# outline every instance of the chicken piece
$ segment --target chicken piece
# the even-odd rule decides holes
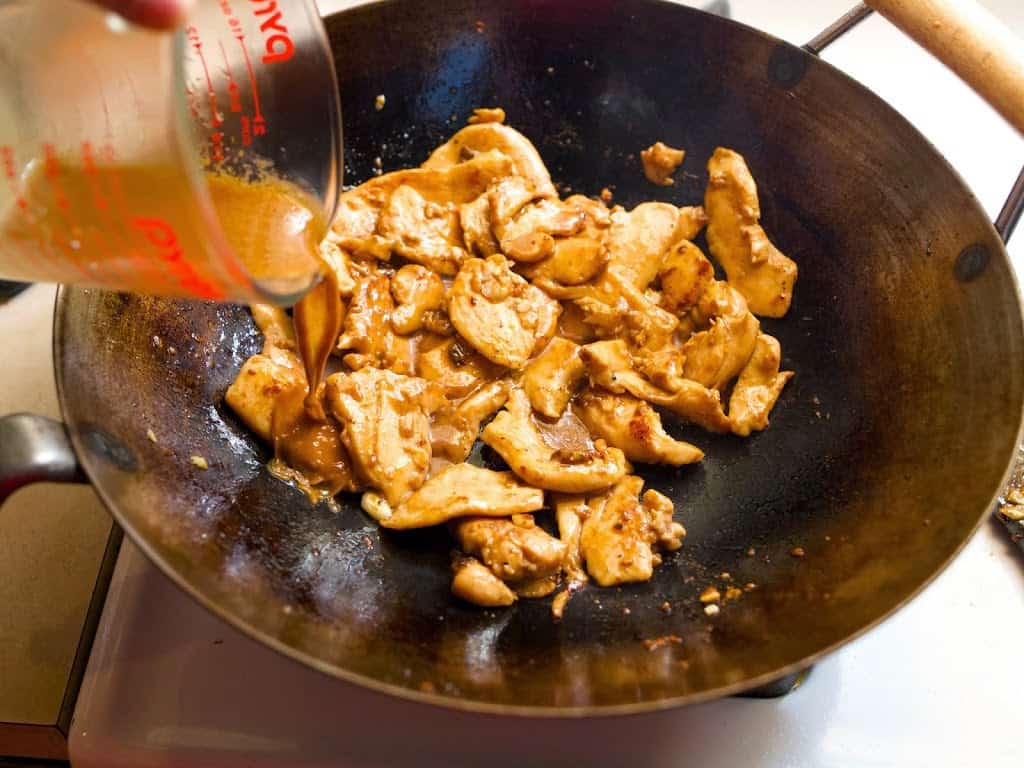
[[[779,318],[784,316],[789,308],[798,271],[796,264],[777,249],[769,240],[760,224],[760,210],[756,185],[742,156],[729,149],[717,148],[708,163],[709,181],[705,195],[705,208],[708,218],[707,240],[712,255],[724,268],[730,284],[743,295],[755,315]]]
[[[473,516],[504,517],[538,510],[544,505],[543,491],[522,485],[511,472],[497,472],[463,463],[449,465],[429,479],[402,503],[393,505],[377,494],[364,493],[363,509],[387,529],[409,529],[433,526],[455,519]]]
[[[423,266],[412,264],[400,268],[390,279],[390,291],[397,306],[390,314],[392,329],[399,334],[408,335],[420,330],[428,313],[434,311],[440,311],[445,305],[445,287],[440,277]]]
[[[488,194],[483,194],[471,203],[461,205],[459,209],[460,220],[465,246],[468,252],[473,255],[485,258],[499,251],[499,245],[492,231],[490,200]]]
[[[670,343],[679,324],[679,318],[660,307],[638,288],[616,267],[609,266],[601,277],[597,286],[586,285],[578,288],[559,291],[540,279],[536,281],[538,286],[548,291],[557,298],[575,298],[576,305],[582,310],[585,321],[595,328],[598,336],[604,338],[627,338],[636,349],[657,350]]]
[[[320,250],[321,263],[327,265],[333,272],[338,285],[338,289],[342,298],[346,299],[350,298],[355,289],[357,278],[349,255],[341,250],[338,244],[326,238],[320,245]]]
[[[379,489],[392,507],[403,501],[422,485],[427,477],[431,458],[430,433],[430,415],[445,403],[440,387],[422,379],[373,368],[364,368],[352,373],[338,373],[327,378],[326,401],[332,414],[343,426],[342,440],[352,460],[357,476],[368,486]]]
[[[427,340],[420,344],[420,353],[417,358],[417,375],[442,387],[447,398],[454,399],[465,397],[484,383],[499,378],[504,372],[502,368],[492,363],[473,349],[464,339],[458,338],[438,340]]]
[[[630,461],[645,463],[659,463],[677,466],[700,462],[705,454],[698,448],[688,443],[674,440],[664,430],[659,414],[646,402],[627,394],[614,394],[588,389],[580,395],[573,410],[594,437],[603,439],[610,445],[620,449]]]
[[[473,110],[473,115],[468,118],[467,123],[472,125],[484,123],[493,123],[504,124],[506,117],[505,109],[500,108],[477,108]]]
[[[641,158],[645,177],[651,182],[660,186],[671,186],[675,184],[672,175],[683,162],[686,151],[673,148],[659,141],[641,152]]]
[[[510,270],[504,255],[496,254],[485,260],[469,259],[463,265],[451,288],[449,298],[449,316],[458,333],[485,357],[497,364],[518,370],[522,368],[538,348],[543,348],[555,333],[561,308],[557,302]]]
[[[586,323],[583,311],[572,302],[564,302],[563,311],[559,318],[557,330],[557,335],[581,345],[593,342],[597,337],[593,327]]]
[[[370,242],[377,232],[382,210],[394,192],[403,185],[415,190],[425,201],[444,205],[450,203],[459,205],[472,202],[485,192],[492,181],[507,177],[513,170],[514,160],[500,152],[482,152],[463,163],[449,167],[431,169],[419,168],[392,172],[370,180],[351,190],[345,192],[339,197],[337,210],[328,238],[343,249],[349,244],[360,240]]]
[[[462,549],[467,553],[475,556],[499,578],[507,583],[534,581],[559,572],[566,552],[566,545],[536,525],[532,515],[522,514],[509,519],[484,518],[480,517],[461,519],[453,524],[453,532]]]
[[[431,437],[433,454],[453,462],[462,462],[467,459],[479,434],[481,423],[503,406],[508,397],[509,385],[507,381],[492,381],[482,385],[461,400],[445,407],[436,414],[431,427]]]
[[[549,257],[535,264],[517,265],[523,275],[533,281],[541,283],[553,283],[563,286],[578,286],[593,280],[607,264],[608,252],[599,241],[584,237],[572,237],[553,241],[553,252]]]
[[[643,501],[638,498],[643,484],[643,478],[629,475],[604,494],[588,500],[589,514],[583,523],[580,539],[582,556],[590,577],[601,586],[612,586],[626,583],[647,581],[652,577],[654,566],[661,563],[660,550],[678,549],[685,532],[683,526],[672,520],[672,503],[660,494],[650,491],[644,494]]]
[[[395,307],[390,288],[390,281],[386,274],[376,273],[358,283],[343,323],[342,331],[335,348],[337,352],[348,352],[343,359],[353,370],[368,366],[390,368],[405,374],[411,373],[411,350],[408,339],[397,337],[392,330],[391,317]]]
[[[714,280],[714,268],[698,247],[686,238],[676,243],[667,254],[659,270],[659,278],[662,290],[660,302],[661,307],[681,317],[690,312]]]
[[[489,204],[488,212],[491,228],[496,237],[501,238],[506,228],[519,213],[529,204],[540,197],[528,179],[515,176],[511,176],[493,183],[489,188],[486,196]]]
[[[740,375],[729,401],[729,413],[733,433],[746,438],[751,432],[764,430],[768,425],[768,417],[785,385],[795,374],[791,371],[779,372],[781,356],[780,345],[776,339],[766,334],[759,334],[753,354]]]
[[[524,207],[512,217],[499,217],[492,200],[492,229],[498,237],[503,251],[511,258],[516,258],[508,252],[511,246],[530,235],[543,235],[559,237],[570,237],[580,232],[587,221],[583,210],[572,204],[544,199]],[[535,261],[550,255],[549,251],[544,256],[531,259],[515,259]]]
[[[582,450],[568,450],[552,447],[544,438],[532,416],[529,400],[521,390],[513,390],[505,407],[483,430],[481,439],[498,453],[518,476],[531,485],[544,489],[569,493],[584,493],[607,488],[626,474],[628,466],[624,456],[618,449],[610,448],[601,440],[590,443]]]
[[[716,281],[714,287],[704,295],[731,292],[735,295],[715,307],[713,301],[701,300],[702,310],[707,311],[722,311],[726,313],[712,316],[710,328],[691,336],[683,346],[682,351],[685,357],[684,377],[721,392],[741,372],[753,353],[761,324],[746,308],[746,303],[740,294],[725,283]]]
[[[480,157],[481,153],[496,152],[509,159],[511,167],[501,177],[512,175],[526,179],[539,196],[557,198],[557,192],[551,181],[548,171],[532,143],[518,131],[498,123],[490,122],[468,126],[457,132],[447,143],[436,149],[421,167],[430,170],[456,168]]]
[[[589,514],[585,496],[556,494],[554,500],[555,513],[560,539],[567,547],[563,567],[567,580],[571,582],[586,582],[588,578],[583,566],[580,542],[583,522]]]
[[[522,379],[522,386],[534,410],[549,419],[558,419],[565,409],[579,384],[585,376],[585,368],[579,356],[579,346],[566,339],[555,337],[548,345],[543,352],[532,360],[525,368]]]
[[[625,341],[617,339],[592,343],[581,347],[580,354],[588,372],[592,385],[616,394],[627,393],[667,410],[712,432],[722,433],[730,431],[731,423],[723,411],[719,393],[695,382],[684,378],[669,382],[672,386],[665,388],[656,386],[635,370]]]
[[[305,377],[301,363],[293,352],[273,347],[264,353],[253,355],[244,363],[238,375],[226,391],[225,401],[248,428],[269,444],[272,440],[272,416],[277,398],[284,392],[296,387],[305,388]]]
[[[584,214],[584,226],[579,236],[600,242],[603,241],[612,223],[611,213],[605,204],[601,201],[579,195],[573,195],[565,199],[565,203],[580,209]]]
[[[254,320],[264,338],[263,354],[269,354],[270,349],[296,350],[296,342],[294,329],[290,319],[282,307],[266,304],[254,304],[249,307]]]
[[[695,239],[707,224],[707,217],[703,206],[685,206],[679,208],[679,225],[676,233],[679,238],[691,241]]]
[[[391,195],[381,211],[378,227],[380,235],[391,242],[393,250],[407,260],[424,266],[442,275],[454,276],[467,254],[461,245],[462,241],[458,207],[452,203],[441,203],[429,202],[411,186],[404,185],[397,188]]]
[[[487,608],[506,607],[512,605],[517,599],[516,594],[489,569],[474,557],[456,557],[452,563],[453,575],[451,590],[454,595],[470,603]]]
[[[664,256],[671,246],[679,239],[677,233],[680,217],[678,207],[663,203],[643,203],[628,213],[620,210],[612,214],[612,223],[607,235],[606,244],[609,254],[609,269],[615,269],[637,289],[643,291],[657,275]]]

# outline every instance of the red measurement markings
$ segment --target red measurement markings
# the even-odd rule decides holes
[[[186,29],[186,36],[196,52],[203,70],[204,76],[206,82],[210,111],[211,121],[214,126],[219,126],[222,122],[222,118],[217,107],[215,92],[203,50],[203,43],[199,35],[198,28],[189,25]]]
[[[126,274],[124,288],[144,289],[160,282],[163,274],[156,264],[142,252],[128,228],[133,215],[125,191],[118,165],[118,160],[114,146],[108,141],[101,149],[101,174],[109,190],[115,214],[114,218],[118,223],[119,238],[124,242],[125,259],[131,263],[132,274]]]
[[[186,259],[176,233],[167,221],[154,217],[138,217],[132,220],[132,224],[142,235],[145,240],[155,251],[158,258],[166,264],[181,290],[187,295],[208,300],[219,300],[226,297],[222,288],[209,280],[203,279]]]
[[[89,187],[91,198],[91,204],[95,214],[93,232],[83,233],[83,237],[90,235],[94,238],[98,246],[103,252],[103,268],[107,275],[118,281],[118,286],[129,286],[131,277],[117,257],[120,250],[109,238],[116,226],[110,210],[110,201],[103,187],[103,182],[95,158],[95,151],[91,141],[86,140],[81,143],[80,148],[81,166]]]
[[[254,114],[251,125],[248,131],[250,144],[252,136],[261,136],[266,134],[266,128],[265,119],[261,111],[258,86],[254,70],[245,41],[245,36],[240,23],[237,19],[229,19],[229,23],[232,27],[234,35],[240,46],[245,60],[252,96]],[[243,144],[246,144],[245,138],[247,133],[246,126],[247,121],[243,118]]]
[[[230,105],[230,109],[232,113],[240,113],[242,109],[241,97],[239,88],[234,78],[227,55],[222,41],[218,40],[218,44],[224,64],[222,71],[229,81],[228,89]]]

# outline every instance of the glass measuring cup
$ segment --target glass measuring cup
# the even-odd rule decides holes
[[[317,247],[334,210],[341,174],[341,125],[335,72],[329,46],[314,0],[199,0],[183,29],[173,35],[133,27],[119,17],[75,0],[0,0],[0,277],[14,280],[66,282],[130,291],[217,300],[293,302],[318,280]]]

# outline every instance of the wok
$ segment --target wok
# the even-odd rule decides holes
[[[383,532],[347,497],[337,512],[267,474],[267,453],[223,404],[224,390],[261,340],[245,308],[62,288],[55,315],[55,369],[68,435],[85,474],[133,541],[182,588],[244,632],[322,672],[394,694],[462,708],[521,714],[588,714],[636,711],[693,702],[749,689],[801,668],[882,620],[914,595],[953,557],[991,508],[1018,443],[1024,388],[1022,318],[1013,274],[997,232],[960,178],[915,128],[867,90],[809,53],[727,20],[655,0],[523,1],[448,0],[439,14],[435,4],[404,0],[363,6],[327,18],[344,100],[347,182],[369,179],[379,156],[386,170],[418,164],[479,105],[502,105],[513,124],[535,142],[556,180],[587,195],[613,184],[616,202],[628,206],[656,197],[678,204],[700,204],[705,183],[703,162],[719,144],[742,152],[759,182],[765,228],[801,268],[790,315],[763,325],[782,342],[784,367],[798,372],[781,397],[767,431],[745,440],[671,427],[707,450],[700,467],[645,470],[648,484],[673,498],[690,535],[648,583],[576,594],[559,624],[552,621],[546,599],[492,612],[461,604],[449,594],[449,542],[444,531]],[[5,490],[41,476],[71,478],[75,470],[59,427],[21,415],[2,421]],[[657,139],[686,148],[688,156],[679,185],[656,190],[644,181],[635,155]],[[712,619],[696,598],[725,572],[734,584],[757,586]],[[208,471],[189,464],[193,454],[208,459]],[[376,94],[387,95],[385,110],[374,110]]]

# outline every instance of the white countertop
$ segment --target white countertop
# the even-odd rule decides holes
[[[800,689],[780,700],[725,700],[687,709],[611,721],[509,721],[402,702],[336,682],[286,660],[236,632],[188,600],[126,543],[123,549],[73,723],[70,752],[75,766],[295,766],[480,765],[697,766],[713,768],[745,765],[828,768],[876,766],[1019,766],[1024,764],[1024,742],[1018,725],[1024,677],[1020,656],[1024,634],[1024,557],[998,524],[988,521],[956,560],[923,595],[883,625],[822,662]],[[1024,161],[1024,141],[941,67],[875,17],[827,51],[826,58],[874,89],[916,123],[958,169],[993,216]],[[843,2],[785,0],[732,0],[734,17],[801,44],[849,6]],[[26,363],[8,369],[0,397],[2,410],[54,408],[46,331],[39,330]],[[53,291],[40,285],[0,312],[0,329],[46,328]],[[1024,35],[1024,2],[987,2]],[[71,503],[68,490],[51,487],[34,493],[41,503]],[[1010,249],[1018,268],[1024,267],[1024,230]],[[325,12],[346,3],[321,1]]]

